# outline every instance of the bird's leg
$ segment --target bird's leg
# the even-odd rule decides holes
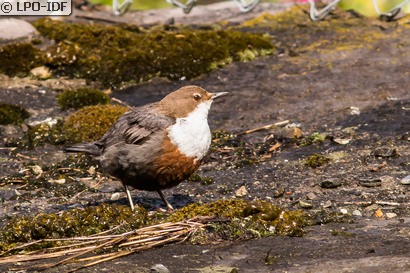
[[[161,190],[158,190],[158,194],[159,194],[161,198],[164,202],[165,203],[168,210],[168,211],[172,211],[175,209],[172,206],[167,200]]]
[[[125,190],[129,203],[131,210],[132,211],[134,211],[134,206],[130,191],[129,190],[127,185],[123,182],[123,187],[124,185]]]

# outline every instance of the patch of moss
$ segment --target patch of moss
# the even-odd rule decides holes
[[[67,139],[65,134],[62,130],[62,126],[63,122],[60,120],[55,124],[51,124],[45,123],[39,124],[32,126],[28,126],[28,130],[18,137],[11,139],[7,139],[7,142],[5,144],[6,147],[17,147],[27,149],[32,149],[45,144],[60,145],[65,143]]]
[[[218,200],[214,202],[201,205],[199,204],[192,204],[184,207],[180,209],[170,216],[169,220],[175,222],[193,218],[198,217],[224,217],[229,218],[242,216],[244,210],[249,204],[246,200],[238,199],[234,199],[230,200]]]
[[[43,145],[46,143],[57,145],[64,144],[66,140],[66,136],[62,131],[62,123],[60,120],[57,124],[53,125],[48,124],[44,123],[45,124],[39,124],[32,127],[27,131],[27,136],[28,142],[25,148],[34,148],[38,146]]]
[[[331,235],[335,236],[339,236],[350,237],[354,235],[353,233],[348,232],[344,230],[342,230],[332,229],[331,231]]]
[[[93,89],[89,88],[81,88],[74,90],[66,90],[57,96],[58,103],[62,109],[70,109],[68,108],[78,109],[87,106],[95,105],[100,104],[106,104],[110,102],[110,97],[106,94],[98,90]]]
[[[271,54],[275,48],[270,41],[260,35],[233,30],[194,30],[187,28],[169,31],[161,30],[137,31],[121,26],[110,26],[94,24],[72,24],[50,19],[40,19],[33,24],[42,35],[50,39],[56,40],[56,45],[48,49],[48,66],[52,68],[56,74],[82,78],[101,82],[106,86],[116,85],[130,81],[139,82],[147,80],[156,76],[166,77],[173,80],[183,78],[188,80],[232,61],[248,60],[260,55]]]
[[[199,182],[203,185],[209,185],[213,183],[213,179],[208,177],[203,177],[196,173],[192,175],[188,180],[188,181],[195,182]]]
[[[22,44],[11,44],[0,47],[0,73],[5,74],[9,76],[25,76],[29,73],[31,69],[42,65],[44,61],[44,53],[29,43],[24,43]]]
[[[133,213],[128,206],[103,204],[98,206],[91,206],[84,209],[74,209],[65,211],[61,214],[47,213],[40,213],[36,215],[19,217],[11,219],[0,231],[0,238],[3,243],[2,250],[7,250],[10,245],[16,243],[22,243],[49,238],[62,238],[83,236],[87,236],[111,229],[120,225],[122,226],[116,232],[122,232],[139,228],[145,223],[147,215],[145,209],[137,206]]]
[[[178,221],[195,218],[212,218],[221,219],[221,222],[212,226],[211,233],[216,232],[218,236],[226,239],[249,238],[250,234],[254,237],[269,236],[273,235],[302,236],[304,232],[302,228],[310,223],[310,217],[302,211],[285,211],[278,207],[268,202],[262,201],[255,201],[251,202],[239,199],[233,199],[231,200],[220,200],[210,203],[202,205],[196,204],[192,204],[180,209],[167,219],[171,221]],[[231,220],[229,222],[223,221],[224,217]]]
[[[264,13],[257,17],[247,21],[242,24],[241,29],[255,28],[256,27],[265,29],[269,34],[273,36],[278,50],[286,52],[289,56],[299,56],[299,54],[308,51],[316,51],[320,52],[327,51],[343,51],[366,47],[372,47],[371,42],[383,39],[392,39],[391,34],[387,35],[381,22],[372,18],[364,17],[352,12],[337,9],[323,20],[319,21],[311,21],[307,15],[309,7],[307,6],[299,5],[277,14]],[[391,24],[387,27],[397,28],[397,25]],[[311,65],[309,58],[308,66]]]
[[[94,141],[100,139],[108,130],[117,119],[129,109],[127,107],[115,105],[98,105],[94,106],[88,106],[81,109],[70,115],[63,124],[62,130],[66,137],[68,143],[73,143]]]
[[[2,125],[15,124],[19,124],[23,122],[26,118],[30,117],[30,115],[27,111],[27,110],[22,107],[10,104],[2,103],[0,103],[0,124]]]
[[[327,137],[327,135],[318,133],[319,132],[315,132],[301,139],[300,144],[302,146],[313,145],[311,144],[317,143],[321,143],[325,141]]]
[[[305,165],[311,168],[317,168],[322,166],[330,161],[330,159],[322,155],[318,154],[314,154],[310,156],[306,159]]]

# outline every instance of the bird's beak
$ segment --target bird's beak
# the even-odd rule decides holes
[[[228,92],[220,92],[216,93],[212,93],[211,92],[212,96],[211,98],[213,99],[224,96],[230,93]]]

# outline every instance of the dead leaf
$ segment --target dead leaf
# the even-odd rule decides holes
[[[348,144],[351,140],[352,139],[344,139],[340,138],[336,138],[332,140],[334,141],[333,142],[337,143],[338,144],[344,145]]]
[[[375,211],[374,215],[378,218],[382,217],[384,215],[381,209],[379,209]]]
[[[282,144],[280,144],[279,142],[275,144],[269,149],[269,152],[273,152],[274,151],[278,148],[282,146]]]

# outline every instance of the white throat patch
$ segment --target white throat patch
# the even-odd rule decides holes
[[[210,146],[211,140],[211,133],[209,127],[207,118],[210,107],[211,107],[212,101],[207,101],[199,104],[196,109],[185,118],[177,118],[176,123],[169,128],[168,136],[173,144],[177,146],[182,153],[188,157],[192,157],[200,160],[205,156]]]

